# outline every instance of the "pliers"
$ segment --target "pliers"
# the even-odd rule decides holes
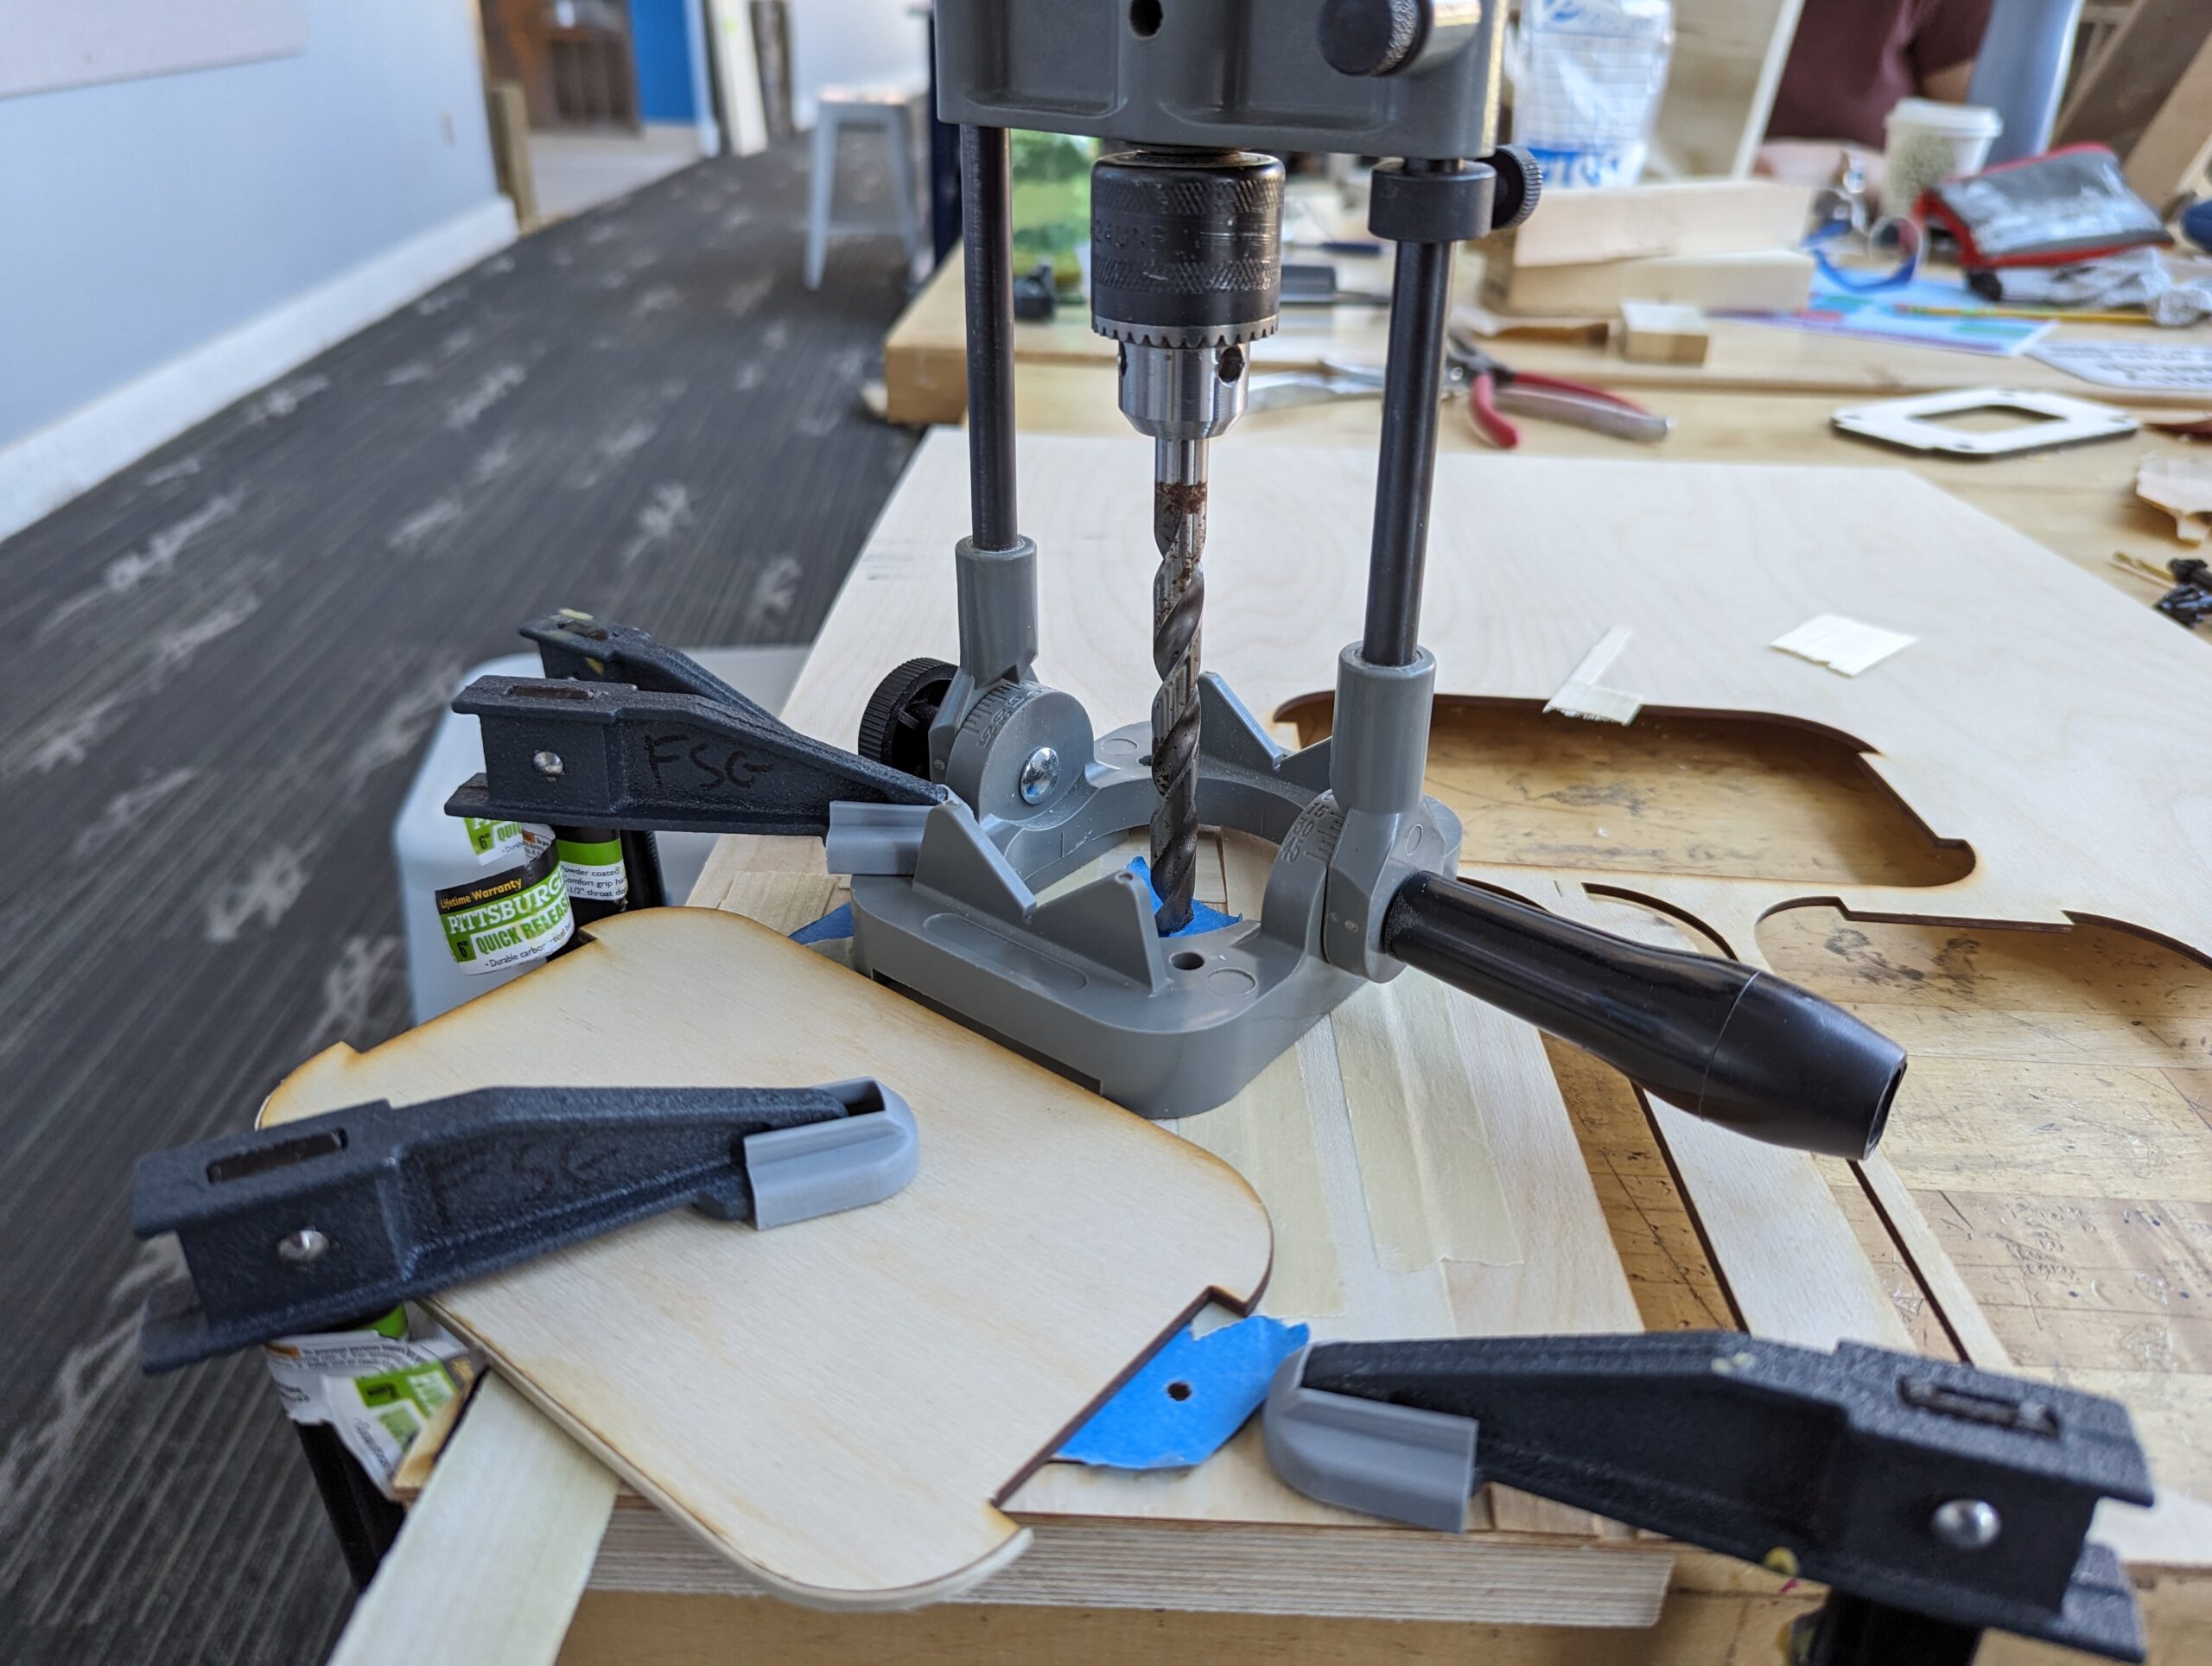
[[[1471,338],[1454,330],[1448,338],[1443,372],[1450,397],[1465,397],[1476,432],[1499,448],[1512,449],[1520,444],[1520,431],[1505,413],[1556,421],[1644,443],[1661,442],[1671,432],[1672,420],[1596,386],[1539,373],[1515,372],[1489,356]],[[1343,397],[1375,397],[1382,391],[1384,374],[1380,367],[1325,359],[1319,370],[1292,372],[1255,378],[1249,392],[1249,410],[1257,411]]]
[[[1516,448],[1522,435],[1507,413],[1556,421],[1643,443],[1658,442],[1670,433],[1673,422],[1627,398],[1588,384],[1537,372],[1516,372],[1491,357],[1471,337],[1455,330],[1448,335],[1445,369],[1447,385],[1465,397],[1472,425],[1485,440],[1502,449]]]

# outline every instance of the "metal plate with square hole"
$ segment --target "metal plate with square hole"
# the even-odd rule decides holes
[[[1921,452],[1935,452],[1970,458],[2005,456],[2123,436],[2138,429],[2136,418],[2112,406],[2045,391],[1983,387],[1935,393],[1837,410],[1831,420],[1839,430]],[[2028,419],[2016,427],[1982,430],[1959,428],[1936,419],[1986,410],[2015,414]]]

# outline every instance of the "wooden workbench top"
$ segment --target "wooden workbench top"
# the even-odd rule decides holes
[[[1713,320],[1710,357],[1703,366],[1630,363],[1606,347],[1510,335],[1491,345],[1498,357],[1517,368],[1594,380],[1616,390],[1650,394],[1663,410],[1673,395],[1690,391],[1815,394],[1865,399],[1993,384],[2164,409],[2212,405],[2212,393],[2122,391],[2103,388],[2028,357],[1986,358],[1955,351],[1872,342],[1719,318]],[[957,424],[965,415],[965,338],[961,258],[956,249],[911,303],[885,340],[886,387],[890,420],[910,424]],[[1341,303],[1329,308],[1285,308],[1280,331],[1252,353],[1255,372],[1313,367],[1326,358],[1378,366],[1383,359],[1388,314],[1384,307]],[[1014,350],[1020,366],[1112,366],[1116,344],[1093,333],[1085,304],[1064,302],[1053,321],[1014,325]],[[2131,341],[2180,338],[2212,344],[2212,325],[2173,333],[2123,325],[2065,324],[2061,340]],[[1366,261],[1359,286],[1388,289],[1389,262]]]

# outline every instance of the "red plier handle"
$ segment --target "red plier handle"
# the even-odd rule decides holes
[[[1671,420],[1656,415],[1634,401],[1591,385],[1538,372],[1515,372],[1462,338],[1452,339],[1449,361],[1465,385],[1471,420],[1478,433],[1499,449],[1514,449],[1521,443],[1521,432],[1505,412],[1550,419],[1648,443],[1663,439],[1671,429]]]

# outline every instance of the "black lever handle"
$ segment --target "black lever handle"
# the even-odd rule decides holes
[[[1652,947],[1586,926],[1453,879],[1423,874],[1404,883],[1383,919],[1384,952],[1592,1052],[1657,1096],[1693,1114],[1768,1142],[1858,1160],[1872,1154],[1906,1065],[1904,1049],[1845,1010],[1789,982],[1733,961]]]

